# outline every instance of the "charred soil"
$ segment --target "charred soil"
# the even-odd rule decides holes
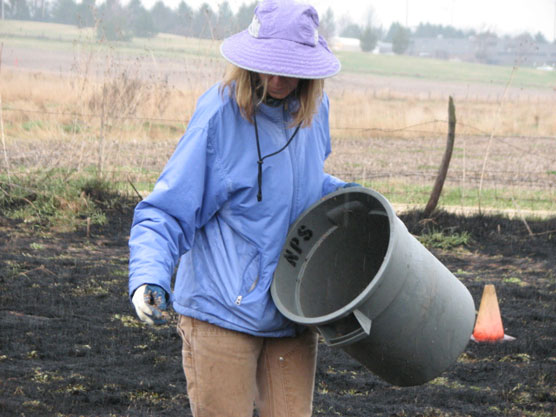
[[[0,416],[190,416],[180,354],[180,341],[175,329],[175,315],[169,324],[154,328],[138,323],[127,295],[127,242],[133,203],[125,201],[107,211],[108,225],[71,233],[58,233],[0,216]],[[498,344],[469,344],[457,362],[439,377],[421,386],[399,388],[382,381],[340,350],[320,345],[313,415],[332,416],[552,416],[556,413],[556,219],[529,222],[530,234],[522,221],[499,217],[463,217],[441,212],[425,223],[419,212],[413,212],[400,216],[414,235],[422,236],[432,232],[468,233],[467,244],[446,248],[428,247],[469,288],[478,309],[484,285],[495,284],[506,333],[517,338],[514,342]]]

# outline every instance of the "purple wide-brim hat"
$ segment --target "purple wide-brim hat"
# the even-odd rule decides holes
[[[249,28],[225,39],[221,46],[220,50],[224,58],[236,66],[253,72],[290,77],[308,79],[320,79],[330,77],[338,73],[341,67],[340,63],[328,47],[325,40],[318,33],[318,27],[319,21],[317,12],[311,5],[301,4],[293,0],[264,0],[256,7],[254,16]]]

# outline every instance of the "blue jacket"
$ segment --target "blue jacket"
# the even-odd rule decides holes
[[[136,206],[130,237],[130,295],[142,284],[157,284],[171,294],[174,310],[181,314],[234,330],[260,336],[289,336],[295,334],[295,326],[277,311],[270,294],[271,282],[289,227],[306,208],[345,183],[323,172],[323,164],[330,151],[329,123],[328,119],[329,103],[325,95],[310,127],[300,129],[286,150],[263,161],[262,201],[257,201],[257,150],[254,126],[243,118],[236,103],[225,90],[223,95],[216,84],[199,99],[196,110],[185,133],[157,182],[152,193]],[[283,106],[273,108],[262,103],[256,111],[262,157],[283,147],[295,129],[288,127],[290,116]],[[171,279],[179,260],[173,294],[171,290]]]

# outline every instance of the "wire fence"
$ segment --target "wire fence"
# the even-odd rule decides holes
[[[502,135],[491,134],[471,124],[458,122],[457,127],[466,133],[456,134],[456,143],[440,206],[465,208],[471,210],[481,205],[507,212],[523,212],[546,215],[556,215],[556,136]],[[106,131],[102,137],[100,118],[107,117],[101,113],[27,109],[13,106],[5,106],[1,111],[7,113],[34,114],[33,118],[64,117],[79,120],[79,131],[72,131],[71,125],[58,140],[43,141],[40,146],[26,138],[16,136],[10,137],[9,146],[4,143],[4,159],[1,170],[14,170],[17,166],[30,168],[45,167],[64,167],[78,171],[93,166],[107,178],[130,186],[144,195],[148,194],[160,171],[171,154],[189,119],[110,114],[110,120],[120,122],[153,123],[173,125],[177,128],[164,140],[153,141],[148,139],[122,140]],[[444,149],[448,120],[432,119],[393,129],[370,126],[363,127],[332,125],[333,152],[325,167],[332,174],[349,181],[358,181],[383,193],[395,203],[419,207],[424,206],[436,177]],[[488,141],[492,141],[491,156],[486,157]],[[486,188],[480,190],[483,180]]]
[[[423,130],[417,130],[418,127],[434,125],[440,124],[445,125],[449,124],[447,119],[434,119],[398,128],[394,128],[390,129],[386,128],[372,127],[334,126],[330,126],[331,132],[338,131],[351,131],[371,133],[375,132],[386,133],[395,133],[402,132],[426,135],[438,135],[439,131]],[[106,116],[100,113],[91,113],[71,112],[40,110],[36,110],[12,107],[4,107],[1,111],[6,112],[33,113],[42,115],[63,116],[82,119],[93,118],[99,119]],[[157,117],[149,117],[129,115],[110,115],[110,119],[121,120],[129,120],[149,122],[161,122],[183,124],[187,125],[189,122],[189,118],[180,119]],[[465,133],[469,137],[478,137],[483,138],[491,133],[467,123],[457,122],[458,126],[463,127],[476,132],[475,134]],[[511,139],[521,139],[525,140],[533,138],[529,135],[511,135]],[[533,136],[534,139],[556,140],[556,133],[555,136]],[[494,134],[492,138],[503,141],[508,138],[508,135],[498,135]],[[510,143],[505,144],[519,150],[527,150]],[[541,157],[546,157],[550,158],[550,156],[538,154]],[[556,155],[551,160],[556,162]]]

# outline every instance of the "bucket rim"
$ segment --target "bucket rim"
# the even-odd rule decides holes
[[[308,317],[299,315],[294,313],[283,304],[277,294],[276,283],[276,271],[271,286],[271,294],[273,301],[280,313],[290,320],[299,324],[311,326],[316,326],[330,323],[349,315],[361,305],[365,303],[372,294],[375,288],[380,282],[385,270],[388,266],[388,262],[383,262],[373,278],[361,293],[341,308],[327,314],[315,317]],[[383,259],[390,259],[395,246],[396,246],[399,233],[395,233],[395,228],[399,227],[396,223],[397,218],[393,208],[389,202],[383,195],[376,191],[365,187],[350,187],[341,189],[329,194],[305,210],[290,227],[290,230],[296,230],[298,226],[312,210],[329,200],[345,194],[361,193],[368,194],[377,200],[384,208],[388,217],[389,229],[389,237],[388,246]]]

